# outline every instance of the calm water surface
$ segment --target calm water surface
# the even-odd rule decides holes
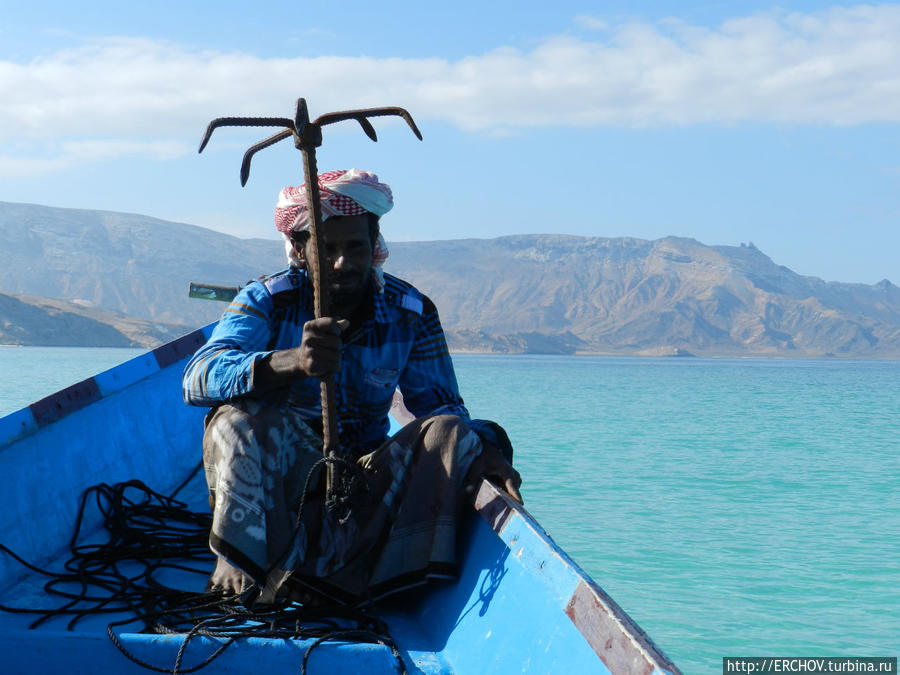
[[[461,355],[454,357],[463,394],[474,416],[493,418],[507,429],[516,448],[516,463],[523,476],[526,505],[553,537],[652,637],[686,673],[720,673],[722,656],[897,656],[900,647],[900,362],[672,359]],[[5,384],[0,396],[1,414],[140,353],[136,350],[0,348],[0,370]]]
[[[475,416],[491,416],[506,427],[515,445],[527,506],[562,546],[616,599],[686,673],[721,673],[721,656],[818,655],[897,656],[900,644],[900,362],[881,362],[468,356],[456,359],[465,400]]]

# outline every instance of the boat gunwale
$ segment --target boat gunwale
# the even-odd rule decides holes
[[[524,531],[541,542],[552,555],[540,561],[534,577],[552,585],[552,578],[567,577],[573,588],[565,603],[564,612],[597,655],[612,673],[664,673],[668,675],[678,675],[682,673],[628,613],[585,572],[553,539],[525,507],[485,478],[476,496],[474,508],[513,553]],[[611,627],[627,640],[617,642],[608,636]],[[521,552],[528,548],[527,544],[522,546],[516,557],[521,559]]]

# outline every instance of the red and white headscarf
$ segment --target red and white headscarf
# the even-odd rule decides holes
[[[380,217],[393,208],[393,199],[390,187],[378,181],[378,176],[373,173],[357,169],[322,172],[318,177],[322,217],[323,221],[331,217],[362,215],[368,211]],[[291,231],[309,230],[309,215],[306,185],[285,187],[281,190],[275,209],[274,221],[276,228],[285,238],[286,251],[291,264],[297,264],[290,238]],[[383,287],[383,273],[381,268],[389,253],[383,237],[379,234],[373,249],[373,276],[379,293]]]

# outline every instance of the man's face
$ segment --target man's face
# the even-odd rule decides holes
[[[368,216],[364,214],[356,216],[334,217],[324,221],[322,228],[326,261],[322,276],[328,286],[330,305],[329,315],[350,318],[363,301],[369,284],[373,252],[369,234]],[[312,254],[311,238],[302,248],[295,244],[295,251],[302,261],[307,261]]]

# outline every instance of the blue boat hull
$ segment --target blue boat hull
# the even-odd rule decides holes
[[[678,674],[677,669],[634,622],[552,540],[525,510],[487,482],[483,482],[464,530],[464,557],[460,578],[397,596],[378,607],[410,673],[639,673]],[[179,379],[186,360],[210,333],[211,325],[0,419],[0,542],[28,561],[46,569],[59,569],[68,555],[67,543],[76,524],[76,506],[85,490],[99,482],[112,484],[137,478],[161,493],[168,493],[190,476],[198,461],[204,410],[182,404]],[[34,616],[0,613],[0,652],[5,655],[4,673],[149,672],[124,656],[106,633],[111,616],[88,617],[68,632],[65,620],[52,619],[33,631],[27,628]],[[219,673],[296,672],[310,641],[303,639],[241,638],[201,672]],[[395,656],[383,645],[332,642],[319,645],[309,657],[309,673],[395,673]],[[46,607],[53,604],[42,590],[44,578],[7,555],[0,555],[0,604],[17,607]],[[136,659],[171,670],[184,641],[184,636],[121,632],[117,638]],[[183,668],[194,666],[221,644],[216,638],[195,638],[183,655]],[[186,489],[192,508],[205,509],[205,490],[198,475]],[[87,515],[82,531],[100,530],[99,514]],[[174,580],[202,593],[202,580],[187,577]]]

